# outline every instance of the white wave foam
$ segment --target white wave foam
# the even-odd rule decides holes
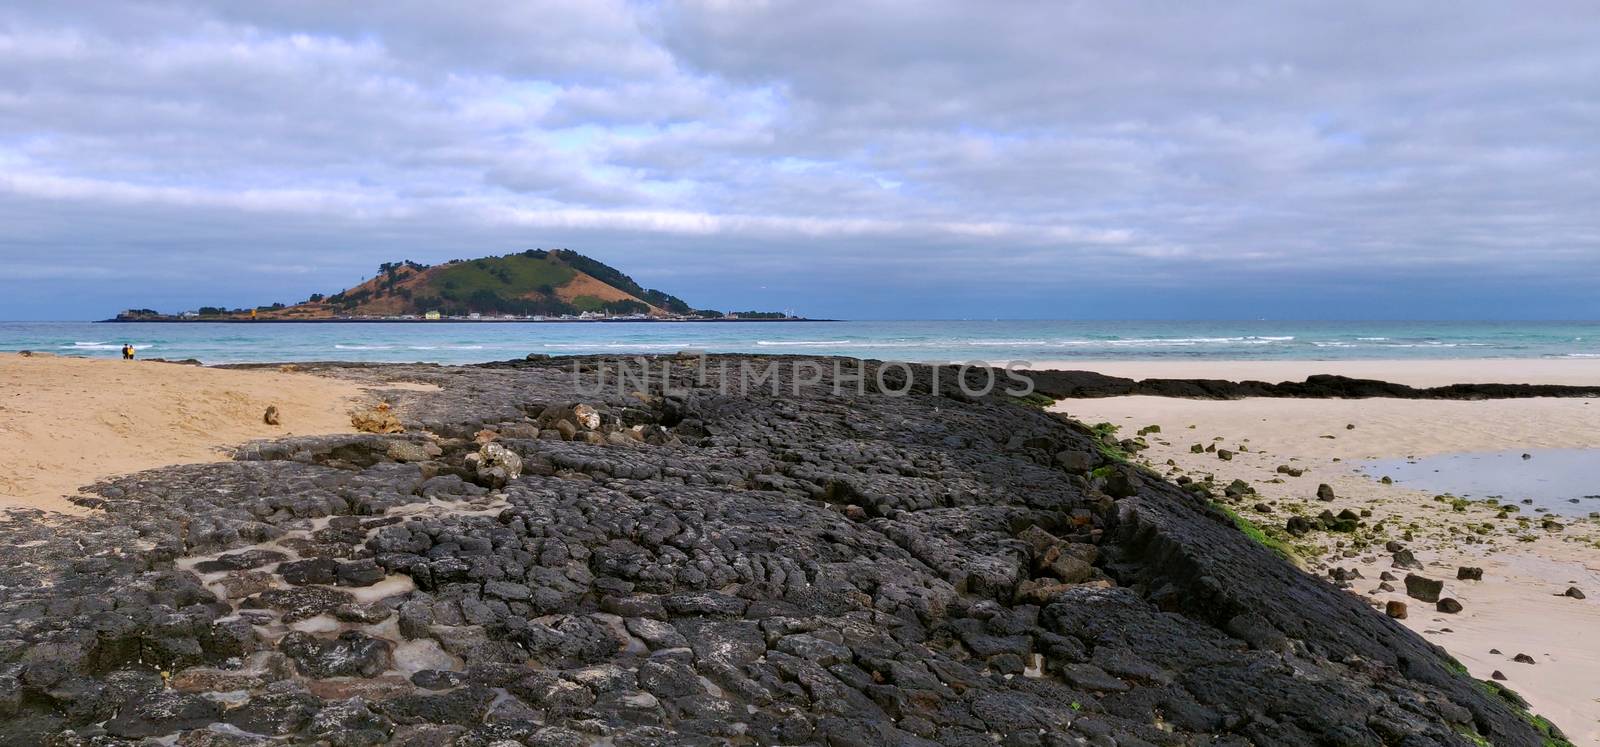
[[[818,345],[843,345],[851,343],[851,340],[802,341],[777,341],[759,340],[755,342],[759,346],[795,346]]]
[[[653,343],[636,342],[634,343],[543,343],[542,347],[549,349],[615,350],[673,350],[696,349],[701,347],[704,343],[671,342]]]
[[[1123,340],[1092,341],[1115,346],[1140,346],[1171,345],[1188,346],[1206,344],[1266,344],[1295,340],[1294,336],[1238,336],[1234,337],[1195,337],[1173,338],[1138,338]]]
[[[75,342],[70,345],[59,345],[58,349],[81,350],[119,350],[123,347],[121,343],[79,342]],[[158,347],[154,344],[136,343],[131,343],[137,351],[142,351]]]

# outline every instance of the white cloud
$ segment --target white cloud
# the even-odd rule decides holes
[[[699,293],[757,286],[741,279],[781,271],[795,288],[837,288],[838,313],[891,309],[896,297],[866,290],[872,278],[897,278],[912,295],[965,286],[979,307],[1003,306],[1016,288],[1082,290],[1084,276],[1106,279],[1105,297],[1183,283],[1242,294],[1269,287],[1400,286],[1430,276],[1461,291],[1537,294],[1541,282],[1579,288],[1600,278],[1600,145],[1600,59],[1587,4],[1570,1],[1527,10],[1493,3],[1368,4],[1332,9],[1264,2],[1220,7],[1163,3],[979,5],[958,2],[764,3],[474,0],[449,7],[409,0],[359,7],[300,0],[267,4],[178,0],[69,1],[0,7],[0,217],[9,220],[0,259],[49,255],[179,287],[221,256],[303,268],[296,292],[340,287],[350,271],[404,255],[427,260],[565,243],[630,270],[666,272]],[[1563,302],[1576,316],[1593,307],[1576,291]]]

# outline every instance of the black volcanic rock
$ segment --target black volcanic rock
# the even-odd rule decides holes
[[[303,370],[364,382],[408,381],[439,386],[395,393],[407,435],[291,438],[247,445],[233,462],[167,467],[95,485],[97,511],[70,524],[19,513],[0,519],[11,542],[0,548],[0,743],[113,744],[149,737],[185,744],[233,743],[239,729],[299,744],[725,744],[1404,744],[1537,746],[1543,739],[1506,698],[1455,672],[1440,650],[1351,595],[1301,571],[1249,539],[1225,513],[1156,475],[1108,460],[1088,427],[999,396],[958,396],[932,385],[930,368],[867,370],[865,394],[834,393],[830,368],[796,395],[785,371],[777,391],[722,391],[719,364],[769,366],[792,359],[714,356],[705,380],[683,358],[655,357],[650,381],[594,392],[600,358],[522,360],[481,366],[305,364]],[[525,464],[521,475],[492,490],[477,484],[467,460],[485,429]],[[550,440],[534,422],[546,409],[593,408],[598,439]],[[203,585],[181,560],[217,556],[227,584]],[[421,464],[403,458],[425,431],[440,452]],[[1181,391],[1227,391],[1200,383]],[[177,672],[168,691],[159,672]]]
[[[1418,388],[1376,380],[1358,379],[1334,375],[1314,375],[1301,382],[1277,383],[1196,379],[1151,379],[1137,380],[1084,371],[1031,370],[1026,373],[1033,380],[1036,392],[1057,399],[1114,397],[1137,395],[1220,400],[1253,397],[1291,398],[1375,398],[1469,400],[1544,397],[1600,397],[1600,386],[1513,384],[1463,384],[1426,388]]]

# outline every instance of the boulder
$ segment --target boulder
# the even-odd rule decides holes
[[[278,573],[287,583],[297,586],[320,585],[333,585],[337,579],[337,562],[331,558],[310,558],[308,559],[284,562],[278,566]]]
[[[278,647],[279,651],[290,658],[303,675],[319,678],[340,677],[375,677],[391,666],[391,643],[352,629],[331,640],[321,639],[300,631],[292,631],[281,640]]]
[[[475,473],[477,483],[491,489],[503,487],[522,474],[523,464],[521,457],[498,442],[490,442],[482,445],[478,451],[467,456],[465,462],[466,467]]]
[[[430,441],[415,442],[417,441],[393,440],[387,446],[386,455],[389,459],[400,462],[417,463],[423,462],[436,458],[442,454],[442,449],[436,444]]]
[[[601,420],[599,413],[594,407],[586,404],[578,404],[573,406],[571,413],[572,422],[579,428],[592,431],[600,428]]]
[[[284,561],[289,557],[282,552],[260,549],[251,549],[240,552],[221,555],[214,559],[195,564],[194,570],[199,573],[207,573],[250,570],[261,566]]]
[[[1415,574],[1407,574],[1404,580],[1407,595],[1420,601],[1431,603],[1435,603],[1439,601],[1443,585],[1442,581],[1429,578]]]
[[[372,407],[359,409],[351,413],[351,423],[356,430],[369,433],[386,434],[399,433],[403,432],[404,428],[387,403],[380,403]]]
[[[1126,465],[1119,465],[1105,477],[1105,492],[1115,498],[1124,498],[1136,495],[1143,486],[1143,481],[1134,467]]]
[[[131,738],[154,737],[189,729],[199,728],[217,720],[221,712],[220,704],[206,697],[165,691],[148,698],[137,698],[104,725],[106,732],[117,737]]]
[[[1057,464],[1065,471],[1077,474],[1083,474],[1092,470],[1095,466],[1096,460],[1094,455],[1086,451],[1064,450],[1056,453],[1054,458]]]

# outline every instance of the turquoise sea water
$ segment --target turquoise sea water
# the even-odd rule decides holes
[[[77,322],[0,322],[0,350],[28,349],[84,356],[115,357],[124,341],[139,347],[141,357],[195,358],[208,363],[325,360],[466,363],[515,358],[528,354],[657,353],[692,348],[710,351],[830,355],[912,361],[1243,359],[1288,360],[1511,358],[1600,358],[1600,322],[1343,322],[1215,321],[850,321],[782,323],[427,323],[315,324],[235,323],[102,324]]]

